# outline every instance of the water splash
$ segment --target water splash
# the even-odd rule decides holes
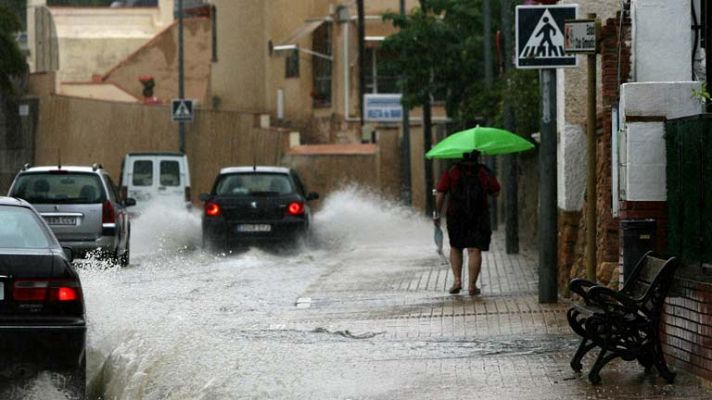
[[[278,323],[281,314],[294,308],[294,303],[318,277],[345,261],[373,259],[360,273],[377,273],[383,262],[402,263],[398,257],[419,257],[425,249],[432,255],[432,227],[426,219],[409,209],[356,186],[350,186],[327,197],[314,215],[312,227],[321,246],[308,247],[287,255],[255,249],[227,257],[217,256],[198,250],[201,241],[200,212],[154,204],[147,207],[140,216],[132,221],[131,268],[122,268],[98,259],[90,259],[79,268],[87,306],[88,332],[87,374],[91,398],[118,399],[136,399],[233,398],[236,391],[269,397],[279,396],[278,387],[269,389],[268,380],[281,376],[291,379],[282,358],[290,356],[289,348],[299,341],[290,335],[304,335],[299,332],[277,331],[280,340],[262,338],[254,333],[268,330],[271,323]],[[370,333],[362,337],[347,330],[334,330],[337,334],[358,339],[373,338]],[[311,341],[301,340],[303,346],[311,345]],[[278,386],[286,383],[272,382]]]
[[[174,253],[180,251],[195,249],[201,245],[201,211],[194,207],[189,210],[182,205],[165,204],[157,201],[153,201],[145,206],[140,215],[132,220],[131,225],[131,250],[133,256],[149,256],[157,253]]]
[[[316,235],[320,241],[338,247],[351,247],[365,245],[381,245],[396,246],[400,244],[408,244],[413,242],[414,235],[422,237],[432,234],[432,229],[427,225],[424,217],[413,210],[391,200],[386,199],[366,189],[352,185],[334,193],[325,199],[322,210],[314,216],[314,223]]]

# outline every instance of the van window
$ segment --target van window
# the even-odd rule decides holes
[[[160,186],[180,186],[180,176],[179,163],[176,161],[160,161]]]
[[[13,190],[12,196],[21,198],[31,203],[44,204],[62,203],[83,204],[101,203],[103,196],[102,185],[97,174],[87,173],[68,173],[63,171],[44,173],[27,173],[19,176]]]
[[[153,161],[147,160],[136,160],[133,165],[133,179],[132,184],[135,186],[152,186],[153,182]]]

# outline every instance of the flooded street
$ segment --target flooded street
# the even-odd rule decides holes
[[[200,214],[152,207],[132,225],[132,264],[123,270],[94,260],[81,266],[89,322],[87,371],[89,399],[438,399],[499,398],[550,399],[676,398],[669,395],[699,389],[689,379],[675,391],[657,381],[621,364],[603,376],[609,386],[592,387],[584,376],[572,373],[567,362],[578,344],[564,318],[565,305],[541,305],[536,302],[536,277],[529,256],[508,257],[496,248],[486,254],[482,278],[483,297],[450,296],[444,291],[453,281],[447,264],[434,250],[431,221],[353,187],[326,198],[314,219],[314,243],[283,254],[255,249],[227,256],[216,256],[200,250]],[[14,389],[14,397],[25,399],[66,399],[52,384],[57,378],[44,373],[28,387]]]
[[[342,382],[334,381],[333,371],[322,378],[315,374],[326,362],[332,366],[373,348],[373,343],[363,343],[362,336],[332,332],[328,324],[307,329],[285,329],[291,314],[303,307],[302,294],[322,276],[340,272],[343,263],[361,263],[376,279],[381,270],[392,269],[403,260],[433,255],[430,222],[355,189],[347,189],[325,200],[321,211],[314,216],[315,245],[303,246],[287,253],[270,253],[256,249],[224,257],[205,253],[200,248],[200,214],[153,207],[132,223],[132,266],[122,269],[97,261],[84,263],[81,268],[89,324],[88,339],[88,372],[89,392],[93,398],[118,399],[207,399],[245,397],[264,398],[326,393],[332,398],[346,392],[345,384],[358,374],[342,370]],[[44,376],[24,396],[46,399],[51,387],[51,377]],[[378,335],[366,333],[364,340]]]

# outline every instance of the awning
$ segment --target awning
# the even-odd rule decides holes
[[[327,20],[323,19],[321,20],[314,20],[308,21],[303,25],[295,30],[289,37],[279,42],[278,45],[297,45],[299,40],[312,33]]]

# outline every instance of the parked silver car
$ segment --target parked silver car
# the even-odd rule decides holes
[[[98,250],[101,256],[113,259],[123,266],[128,265],[130,249],[130,223],[126,207],[135,205],[135,199],[120,200],[116,187],[107,172],[99,164],[90,167],[78,166],[57,166],[31,167],[27,165],[15,178],[9,190],[9,196],[23,199],[32,204],[47,222],[62,245],[71,248],[75,257],[85,257],[88,252]]]

